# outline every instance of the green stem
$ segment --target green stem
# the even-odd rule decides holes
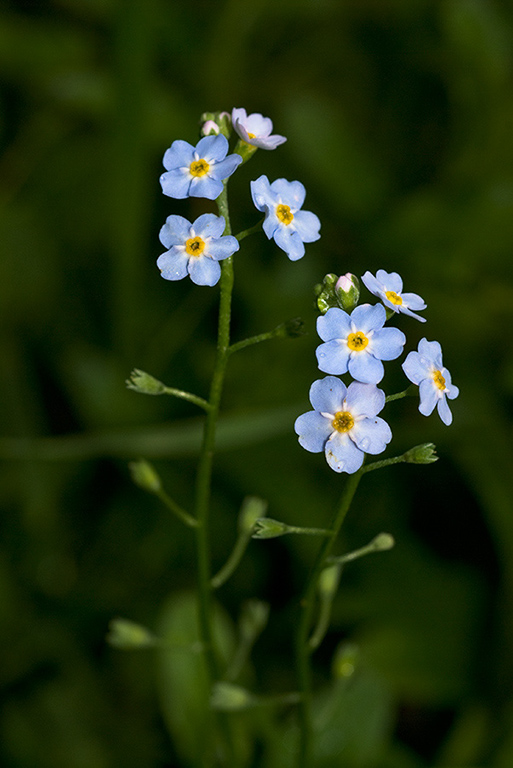
[[[229,350],[229,354],[239,351],[244,348],[264,341],[272,339],[281,334],[281,326],[279,326],[271,331],[256,335],[252,337],[245,339],[230,346]]]
[[[316,594],[318,579],[334,544],[351,504],[364,470],[362,467],[356,473],[349,475],[337,509],[330,527],[332,534],[322,542],[310,574],[301,604],[302,609],[296,639],[296,657],[298,688],[302,696],[299,703],[300,739],[297,768],[310,768],[313,759],[312,728],[312,690],[310,660],[312,649],[309,642],[309,636],[316,600]]]
[[[392,395],[386,396],[385,401],[387,403],[409,396],[413,396],[417,393],[417,389],[415,385],[411,384],[407,389],[398,393]]]
[[[386,459],[380,460],[369,464],[362,468],[363,472],[365,473],[396,464],[407,462],[403,454],[399,456],[393,457]]]
[[[232,551],[225,563],[218,572],[211,580],[211,585],[213,589],[217,589],[227,581],[238,566],[246,550],[251,538],[246,532],[239,534]]]
[[[195,528],[198,526],[198,521],[184,510],[161,488],[156,493],[157,496],[171,512],[177,516],[185,525]]]
[[[198,620],[200,641],[202,645],[207,675],[208,690],[212,689],[213,682],[220,677],[220,669],[214,646],[211,620],[212,612],[211,562],[209,520],[212,472],[216,433],[230,341],[231,301],[234,277],[232,256],[222,260],[221,269],[219,317],[217,347],[209,398],[209,409],[206,416],[196,478],[195,516],[197,521],[196,534],[198,593]],[[217,201],[218,210],[225,220],[224,236],[231,234],[226,186],[226,181],[223,190]],[[233,747],[227,720],[221,716],[220,723],[222,727],[227,751],[225,756],[226,764],[234,765]]]
[[[264,219],[261,219],[257,224],[235,235],[236,238],[239,242],[247,237],[260,231],[261,231],[262,225]]]
[[[202,408],[208,412],[210,409],[210,404],[208,401],[201,397],[185,391],[165,386],[162,394],[166,394],[172,396],[188,401]]]

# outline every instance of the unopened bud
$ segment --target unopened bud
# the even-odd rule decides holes
[[[335,296],[335,286],[338,278],[336,274],[328,273],[323,279],[322,283],[315,286],[314,289],[316,307],[323,315],[327,312],[329,308],[339,306]]]
[[[110,621],[109,626],[109,630],[106,639],[109,644],[116,648],[126,650],[139,649],[151,647],[157,645],[158,639],[145,627],[129,620],[121,618],[117,618]]]
[[[223,134],[226,138],[230,138],[231,130],[231,114],[225,111],[220,112],[206,112],[202,114],[200,118],[201,130],[202,135]],[[211,129],[208,133],[204,133],[205,125],[207,124],[212,124],[217,127],[217,131]]]
[[[338,303],[341,308],[348,312],[350,312],[358,303],[360,295],[360,291],[358,278],[354,275],[350,273],[347,273],[338,279],[335,285],[335,296]]]
[[[351,643],[343,643],[338,646],[333,659],[332,667],[332,671],[335,678],[348,678],[353,675],[357,666],[359,655],[359,647]]]
[[[267,502],[257,497],[252,496],[248,496],[243,501],[238,520],[238,528],[240,533],[245,533],[249,536],[254,529],[256,521],[264,515],[267,509]]]
[[[318,585],[319,593],[325,598],[330,598],[334,595],[338,588],[342,569],[340,565],[336,564],[323,569],[319,577]]]
[[[147,373],[139,369],[135,369],[130,373],[130,378],[126,380],[126,387],[139,393],[150,395],[160,395],[165,393],[166,389],[165,385],[154,377]]]
[[[220,133],[220,129],[218,124],[212,120],[208,120],[201,126],[201,133],[203,136],[216,135]]]
[[[289,530],[289,526],[277,520],[270,518],[264,517],[256,520],[253,533],[252,538],[257,539],[265,539],[278,537],[286,534]]]
[[[432,443],[426,443],[414,447],[405,453],[404,453],[402,458],[406,463],[425,464],[433,463],[438,460],[435,452],[437,447]]]
[[[391,534],[384,532],[379,534],[371,541],[369,546],[373,547],[375,551],[385,551],[390,549],[395,546],[395,542],[394,538]]]
[[[129,468],[133,482],[142,489],[154,494],[160,493],[162,486],[160,478],[153,466],[147,461],[142,459],[128,463]]]
[[[240,711],[254,705],[255,701],[255,697],[248,691],[240,686],[235,685],[224,681],[221,681],[214,684],[210,699],[210,706],[214,709],[220,711]]]
[[[276,329],[278,333],[277,334],[278,336],[283,337],[296,338],[305,335],[304,324],[302,318],[298,317],[289,320],[282,324]]]

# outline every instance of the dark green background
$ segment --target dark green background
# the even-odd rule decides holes
[[[0,568],[0,683],[4,704],[0,735],[0,763],[15,768],[148,768],[182,765],[159,710],[152,653],[121,653],[104,645],[108,621],[118,614],[155,628],[167,597],[194,585],[194,540],[158,503],[131,484],[126,461],[141,456],[154,460],[170,493],[187,508],[191,505],[199,418],[195,407],[172,399],[146,398],[125,389],[124,382],[133,366],[147,370],[168,383],[206,396],[212,364],[218,290],[161,280],[154,262],[161,251],[157,232],[170,212],[193,218],[214,207],[206,200],[176,201],[162,197],[158,181],[163,153],[176,137],[196,143],[201,112],[240,106],[269,115],[288,142],[273,153],[259,152],[230,182],[235,232],[256,222],[248,181],[262,174],[301,180],[307,188],[306,208],[320,215],[323,235],[295,265],[261,235],[245,241],[235,261],[234,339],[269,330],[288,317],[302,315],[309,335],[244,350],[231,361],[223,409],[229,419],[216,465],[214,565],[220,567],[233,541],[238,507],[247,492],[269,500],[269,515],[296,524],[326,526],[343,482],[322,459],[300,450],[292,428],[294,417],[308,409],[307,389],[317,375],[312,287],[327,272],[397,271],[428,303],[425,326],[406,318],[401,324],[413,349],[421,336],[439,340],[461,397],[453,403],[454,425],[419,416],[414,399],[392,403],[385,412],[395,435],[388,456],[425,441],[435,441],[441,461],[429,467],[399,466],[366,477],[345,527],[340,550],[361,546],[382,529],[394,533],[396,549],[356,563],[345,571],[327,642],[314,658],[318,687],[327,685],[331,656],[341,639],[360,645],[361,665],[335,727],[344,740],[318,765],[369,768],[509,768],[513,763],[513,464],[511,398],[513,387],[513,65],[513,15],[510,4],[483,0],[263,0],[219,2],[71,0],[3,2],[0,29],[0,313],[1,535]],[[316,542],[293,538],[252,543],[241,568],[220,595],[232,618],[243,600],[256,595],[271,602],[270,624],[255,649],[252,685],[259,692],[292,690],[290,624]],[[399,363],[392,363],[382,386],[390,393],[405,386]]]

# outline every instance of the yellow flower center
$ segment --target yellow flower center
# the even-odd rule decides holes
[[[445,390],[446,388],[446,384],[445,379],[442,374],[441,371],[437,370],[433,372],[432,377],[435,384],[440,390]]]
[[[385,295],[388,300],[395,305],[399,305],[398,306],[402,305],[403,301],[402,297],[393,291],[386,291]]]
[[[203,176],[208,173],[210,165],[205,159],[198,159],[200,160],[193,161],[190,165],[190,173],[192,176],[199,177]]]
[[[286,225],[289,225],[292,221],[294,217],[291,211],[289,206],[285,204],[279,204],[276,208],[276,215],[279,220]]]
[[[348,347],[353,351],[362,351],[369,344],[369,339],[360,331],[353,333],[349,334],[347,338]]]
[[[333,428],[340,433],[344,433],[349,432],[353,428],[354,424],[354,420],[350,412],[346,411],[340,411],[335,414],[332,424]]]
[[[203,251],[205,247],[205,243],[203,239],[199,237],[195,237],[187,240],[185,244],[185,249],[187,253],[191,256],[200,256]]]
[[[252,133],[249,133],[248,131],[248,138],[252,139],[256,137],[256,135]]]

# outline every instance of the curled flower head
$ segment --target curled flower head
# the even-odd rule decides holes
[[[329,466],[336,472],[354,473],[362,466],[365,453],[380,454],[393,437],[389,425],[377,415],[385,405],[385,393],[373,384],[353,382],[348,387],[339,379],[332,376],[313,382],[310,392],[310,400],[314,410],[301,415],[296,420],[294,428],[299,437],[299,444],[308,451],[315,453],[324,451]]]
[[[305,252],[304,243],[314,242],[320,238],[320,221],[314,213],[300,210],[306,195],[305,187],[298,181],[290,182],[284,179],[278,179],[270,184],[267,176],[263,175],[256,180],[251,182],[251,191],[254,204],[258,210],[265,212],[263,227],[265,233],[269,239],[273,238],[278,246],[287,253],[290,260],[295,261],[303,257]]]
[[[186,218],[170,214],[160,232],[160,240],[168,250],[157,259],[157,265],[161,271],[162,277],[167,280],[180,280],[189,274],[193,282],[199,285],[213,286],[218,282],[221,272],[219,261],[230,256],[240,248],[236,237],[222,235],[225,227],[225,219],[209,213],[201,215],[192,225]]]
[[[213,200],[217,198],[223,189],[223,180],[230,176],[242,161],[241,157],[235,153],[227,156],[229,145],[225,136],[220,134],[206,136],[201,139],[195,147],[183,140],[175,140],[170,148],[165,152],[163,162],[166,172],[161,175],[160,180],[163,192],[167,196],[179,199],[190,197],[202,197]]]
[[[419,343],[417,351],[410,352],[403,363],[402,367],[408,379],[418,386],[420,399],[419,410],[424,416],[429,416],[436,406],[440,417],[444,424],[448,425],[452,424],[452,414],[446,399],[455,399],[459,394],[459,388],[452,384],[450,372],[443,366],[441,345],[436,341],[431,342],[424,338]]]
[[[375,277],[368,270],[362,277],[362,281],[371,293],[379,297],[388,309],[400,313],[404,313],[422,322],[426,319],[411,310],[422,310],[426,308],[426,304],[421,297],[414,293],[402,293],[403,281],[399,274],[394,272],[388,273],[384,270],[378,270]]]
[[[317,330],[320,337],[325,343],[319,345],[316,351],[319,369],[324,372],[337,375],[349,372],[353,378],[360,382],[372,384],[378,384],[384,376],[383,360],[388,361],[397,358],[402,352],[407,337],[397,328],[383,328],[386,318],[386,311],[382,305],[363,304],[355,308],[350,315],[343,310],[333,307],[317,319]]]
[[[273,124],[270,118],[265,117],[259,113],[247,114],[245,108],[234,108],[232,111],[232,124],[235,131],[241,139],[250,145],[264,149],[273,150],[286,141],[286,137],[279,135],[271,135],[273,128]]]

